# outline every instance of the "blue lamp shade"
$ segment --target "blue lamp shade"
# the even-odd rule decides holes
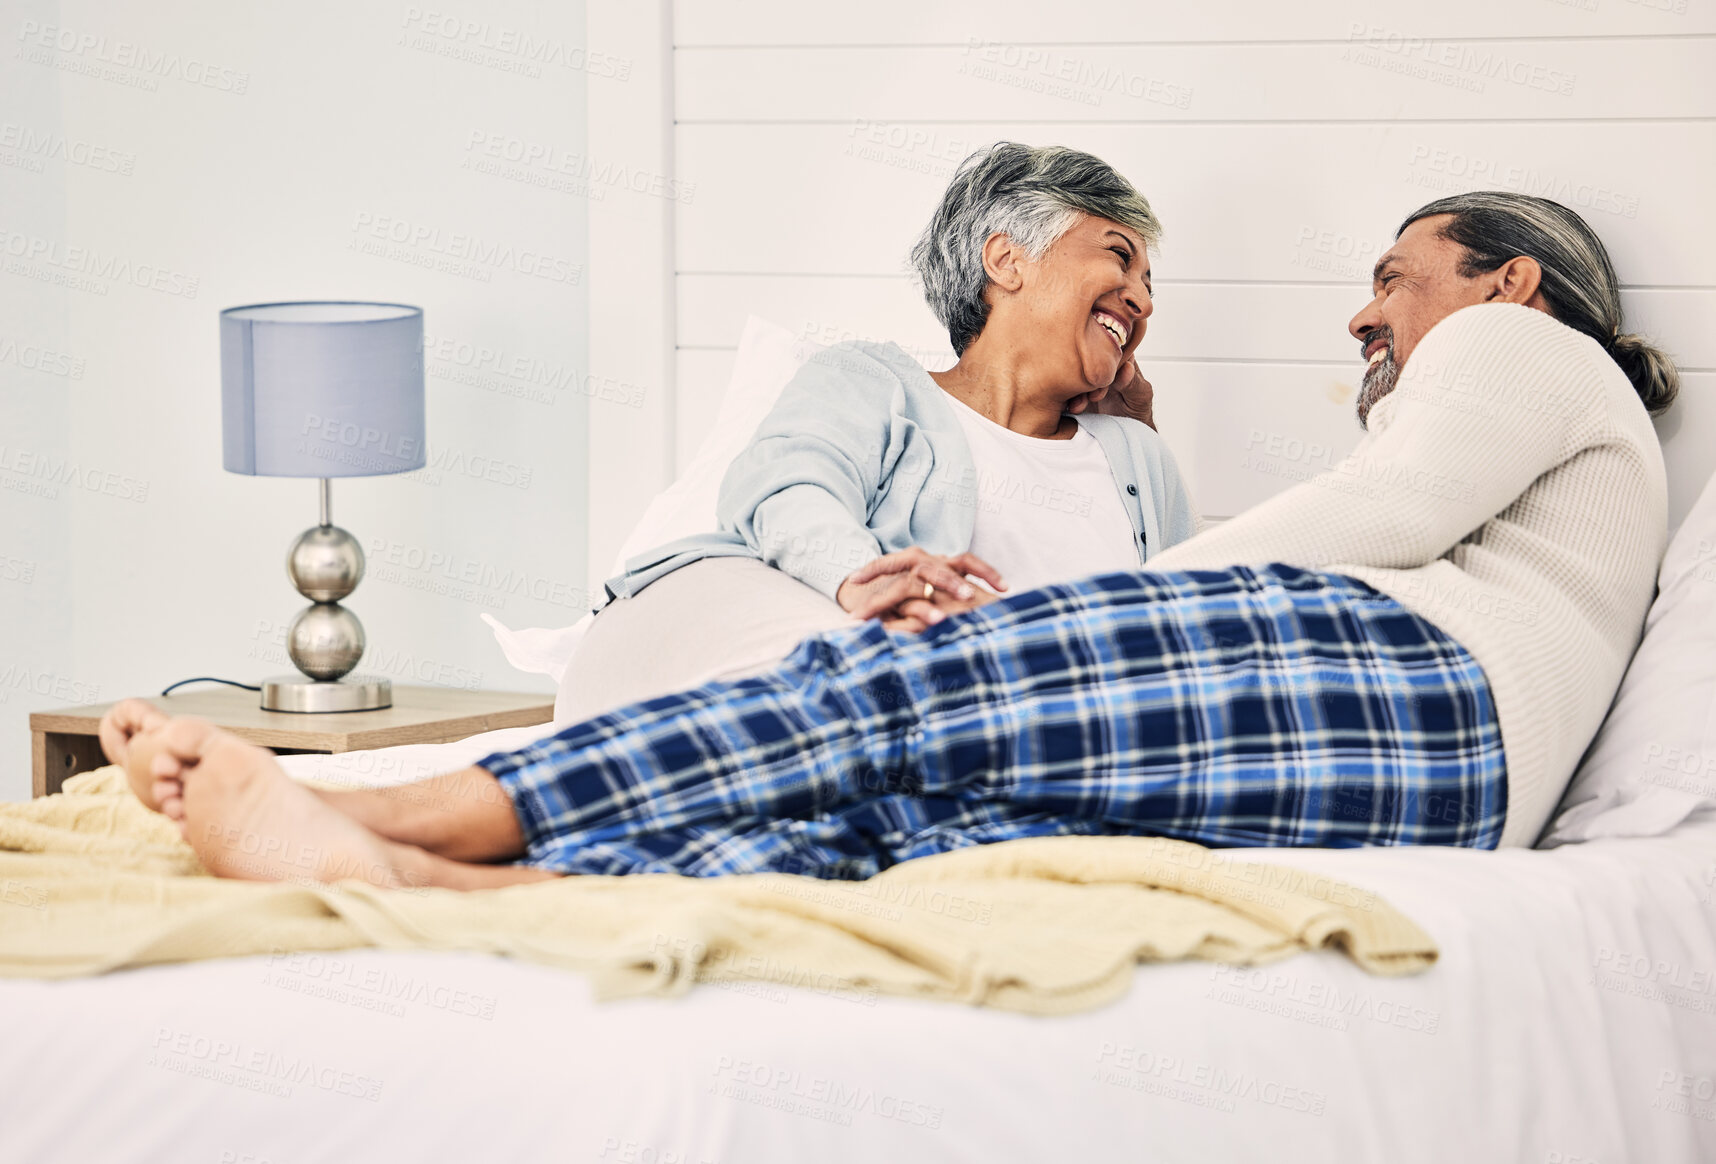
[[[426,464],[422,310],[407,305],[352,302],[295,302],[227,308],[220,316],[224,468],[240,474],[291,477],[338,477],[392,474],[421,468]]]

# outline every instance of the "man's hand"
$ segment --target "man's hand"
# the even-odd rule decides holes
[[[1001,590],[1006,588],[997,569],[969,552],[943,558],[916,546],[877,558],[850,574],[837,591],[837,602],[860,620],[881,616],[887,629],[918,632],[948,616],[994,599],[965,578],[968,573]]]
[[[1098,413],[1132,418],[1155,429],[1153,417],[1153,385],[1141,375],[1134,359],[1129,358],[1121,368],[1110,386],[1075,396],[1068,403],[1066,411],[1075,415],[1088,410]]]

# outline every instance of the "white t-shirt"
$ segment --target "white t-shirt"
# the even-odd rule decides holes
[[[945,394],[967,437],[975,468],[975,481],[960,482],[975,494],[976,514],[971,552],[996,568],[1012,593],[1093,574],[1141,568],[1140,547],[1100,443],[1081,427],[1070,440],[1042,439],[1014,432],[981,415],[950,394]]]

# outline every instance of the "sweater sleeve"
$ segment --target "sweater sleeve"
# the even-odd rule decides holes
[[[1412,569],[1437,559],[1515,502],[1533,481],[1566,459],[1603,400],[1602,380],[1589,355],[1590,342],[1542,312],[1516,305],[1486,304],[1464,308],[1434,326],[1409,357],[1396,389],[1371,410],[1371,432],[1341,464],[1156,557],[1151,568],[1179,570],[1277,561],[1307,568],[1341,565]]]
[[[881,479],[890,436],[890,399],[900,383],[884,365],[856,350],[842,345],[819,354],[800,369],[723,478],[716,504],[720,529],[739,534],[761,559],[833,599],[847,574],[880,554],[880,544],[866,524]]]

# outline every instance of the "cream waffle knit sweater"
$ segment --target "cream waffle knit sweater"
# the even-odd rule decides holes
[[[1636,390],[1598,344],[1539,311],[1518,305],[1486,304],[1461,309],[1432,328],[1409,357],[1396,389],[1372,408],[1367,435],[1343,463],[1150,560],[1153,571],[1279,562],[1352,576],[1386,593],[1460,642],[1482,666],[1491,686],[1506,751],[1509,803],[1501,845],[1532,845],[1604,716],[1639,638],[1666,540],[1666,481],[1660,448]]]

